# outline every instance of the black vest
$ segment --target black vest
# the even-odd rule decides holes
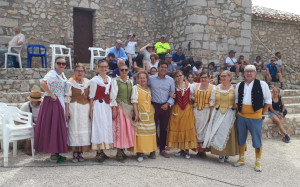
[[[253,108],[254,112],[255,112],[260,109],[263,108],[264,104],[263,94],[261,85],[259,80],[255,79],[254,82],[253,87],[251,93],[251,101]],[[240,83],[238,90],[238,110],[240,113],[242,109],[242,105],[244,93],[244,87],[245,83],[244,81]]]

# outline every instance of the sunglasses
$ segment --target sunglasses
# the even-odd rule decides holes
[[[120,69],[121,72],[127,72],[129,70],[127,69]]]
[[[184,76],[182,75],[178,75],[174,77],[176,77],[176,78]]]
[[[81,73],[85,72],[83,71],[85,70],[76,70],[76,72]]]
[[[199,77],[202,79],[207,79],[209,77]]]
[[[65,66],[66,66],[66,63],[56,62],[57,65],[62,66],[60,65]]]
[[[122,43],[117,43],[118,45],[122,45]]]

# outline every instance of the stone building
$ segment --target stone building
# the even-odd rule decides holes
[[[233,49],[237,51],[237,55],[242,54],[252,62],[256,55],[261,55],[264,61],[268,60],[273,52],[280,50],[283,54],[283,61],[287,62],[291,69],[297,69],[300,64],[298,49],[299,49],[299,15],[275,13],[267,9],[252,8],[251,0],[125,0],[117,0],[113,1],[103,0],[47,0],[43,1],[33,0],[0,0],[0,42],[4,43],[10,40],[14,25],[20,25],[28,43],[42,44],[48,47],[48,57],[51,53],[49,44],[66,44],[72,47],[74,61],[89,62],[89,52],[87,48],[92,46],[105,48],[111,47],[116,39],[125,39],[128,33],[135,33],[141,43],[139,47],[149,42],[156,43],[162,34],[168,35],[173,52],[180,46],[186,49],[187,54],[206,63],[213,61],[220,65],[224,63],[228,50]],[[24,49],[23,56],[26,59],[26,53]]]

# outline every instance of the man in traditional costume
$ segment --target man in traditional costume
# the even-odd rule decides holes
[[[263,125],[262,115],[263,111],[266,111],[272,102],[271,94],[268,86],[266,82],[255,79],[256,73],[256,69],[254,65],[247,65],[244,70],[245,81],[238,84],[235,89],[235,102],[238,106],[237,123],[238,138],[239,148],[239,160],[233,165],[237,167],[244,165],[245,163],[244,155],[246,147],[246,141],[248,134],[248,129],[252,137],[252,144],[255,149],[256,158],[255,167],[255,171],[262,171],[261,165],[262,143],[262,123]]]

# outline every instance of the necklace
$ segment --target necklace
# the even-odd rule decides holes
[[[61,73],[63,72],[60,72],[55,68],[56,73],[59,75],[63,74]]]

